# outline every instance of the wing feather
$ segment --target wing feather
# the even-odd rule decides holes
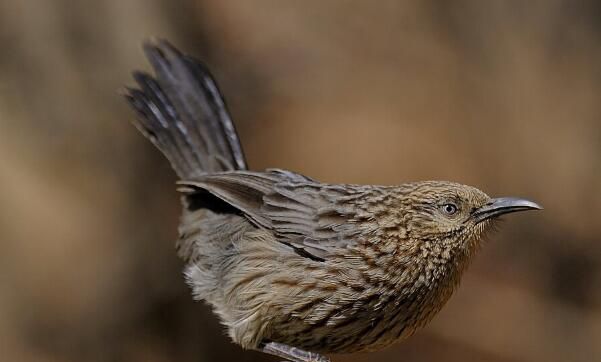
[[[358,232],[357,226],[354,222],[354,208],[348,206],[344,201],[354,197],[348,193],[353,190],[353,186],[342,187],[337,185],[322,184],[298,174],[281,170],[270,170],[265,172],[236,171],[202,176],[192,181],[180,181],[182,192],[192,194],[199,189],[207,191],[241,211],[250,220],[258,226],[272,231],[278,241],[289,245],[306,256],[319,260],[326,260],[329,254],[352,243]]]

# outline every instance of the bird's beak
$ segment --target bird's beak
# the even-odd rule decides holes
[[[485,220],[505,214],[514,212],[532,210],[542,210],[542,207],[534,202],[525,199],[510,197],[503,197],[499,198],[493,198],[486,204],[473,212],[473,216],[478,223]]]

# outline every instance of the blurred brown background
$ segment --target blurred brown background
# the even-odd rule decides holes
[[[149,69],[140,49],[140,41],[154,34],[169,39],[182,49],[205,60],[219,81],[239,130],[251,166],[256,169],[275,166],[292,169],[324,181],[391,184],[424,179],[446,179],[474,185],[493,195],[527,196],[545,205],[546,211],[512,216],[483,248],[455,296],[429,326],[405,342],[380,353],[336,356],[334,361],[601,361],[601,7],[597,1],[303,1],[182,1],[160,0],[51,1],[3,0],[0,7],[0,361],[274,361],[271,357],[242,350],[229,342],[207,306],[191,300],[173,249],[179,212],[174,175],[159,153],[128,123],[133,116],[115,90],[130,81],[130,69]]]

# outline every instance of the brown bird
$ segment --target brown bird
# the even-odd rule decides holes
[[[329,361],[321,353],[368,351],[380,349],[405,338],[430,321],[457,288],[462,274],[478,248],[481,239],[501,214],[541,208],[537,203],[517,198],[491,198],[474,187],[443,181],[416,182],[393,186],[326,184],[293,172],[279,169],[249,172],[234,125],[213,79],[204,65],[178,51],[164,40],[144,44],[145,53],[156,73],[155,78],[142,72],[132,73],[140,89],[126,88],[125,96],[138,115],[136,126],[168,159],[178,176],[183,205],[177,252],[186,263],[185,276],[196,299],[207,301],[224,324],[232,340],[244,348],[258,350],[298,362]]]

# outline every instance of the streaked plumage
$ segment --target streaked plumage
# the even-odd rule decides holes
[[[156,79],[141,72],[133,73],[140,89],[126,89],[126,97],[138,114],[136,125],[165,155],[180,178],[179,187],[184,205],[177,246],[178,253],[187,263],[185,274],[196,298],[208,302],[226,327],[232,340],[245,348],[262,350],[297,361],[326,361],[325,357],[307,351],[325,353],[376,350],[407,337],[430,320],[442,307],[459,283],[460,277],[478,246],[478,242],[498,214],[539,207],[535,203],[514,199],[492,199],[475,188],[450,182],[430,181],[391,186],[343,185],[325,184],[293,172],[275,169],[258,172],[248,171],[237,134],[215,84],[204,65],[177,51],[163,40],[153,44],[146,44],[144,49],[156,73]]]

